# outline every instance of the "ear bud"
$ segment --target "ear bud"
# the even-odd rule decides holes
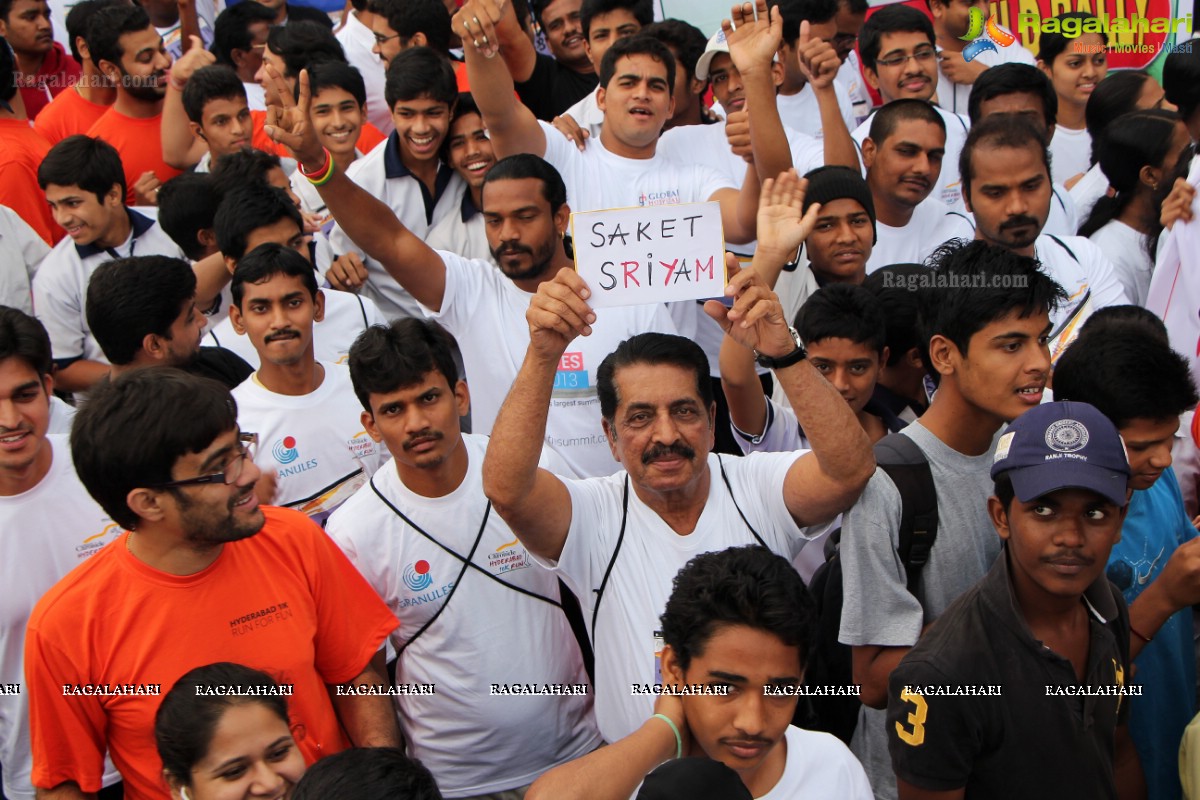
[[[182,787],[180,790],[180,794],[181,800],[192,800],[191,795],[187,787]]]

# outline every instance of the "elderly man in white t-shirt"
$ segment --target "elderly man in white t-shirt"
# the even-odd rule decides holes
[[[727,458],[713,453],[715,409],[704,352],[693,340],[650,332],[627,339],[601,363],[597,376],[606,443],[624,470],[607,478],[567,481],[537,467],[558,363],[579,336],[587,339],[607,309],[594,314],[587,302],[590,292],[576,271],[565,269],[539,287],[527,314],[530,336],[524,362],[494,426],[484,466],[484,488],[495,507],[539,563],[555,570],[581,601],[595,653],[596,714],[601,733],[610,743],[635,731],[650,713],[654,695],[633,695],[633,685],[662,683],[660,617],[675,574],[694,554],[757,542],[790,559],[855,499],[873,472],[874,462],[867,437],[838,393],[807,361],[804,347],[788,324],[778,299],[754,269],[739,272],[731,254],[726,267],[735,274],[725,292],[735,299],[731,309],[712,299],[704,307],[738,343],[755,351],[760,365],[773,369],[814,450]],[[811,228],[816,215],[815,205],[801,223]]]

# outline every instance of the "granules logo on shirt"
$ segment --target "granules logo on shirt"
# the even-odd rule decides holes
[[[279,601],[271,605],[229,620],[230,633],[234,636],[243,636],[294,618],[294,613],[290,608],[288,602]]]
[[[413,591],[421,591],[429,587],[432,583],[432,579],[430,564],[425,560],[420,560],[406,566],[402,575],[404,583]]]
[[[649,206],[672,205],[678,204],[682,201],[679,189],[669,189],[664,191],[654,192],[642,192],[639,196],[639,206]]]
[[[495,574],[500,574],[530,567],[530,560],[527,552],[524,547],[520,546],[519,539],[514,539],[513,541],[503,544],[492,553],[488,553],[488,568]]]
[[[286,436],[273,444],[271,452],[277,462],[284,465],[292,463],[299,457],[299,453],[296,447],[296,439],[291,436]]]

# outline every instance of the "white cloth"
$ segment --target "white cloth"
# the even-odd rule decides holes
[[[50,247],[16,212],[5,206],[0,206],[0,304],[19,309],[28,314],[33,314],[31,282],[41,262],[50,251]]]
[[[741,430],[731,423],[735,441],[744,455],[754,452],[791,452],[803,449],[811,449],[808,441],[802,434],[794,411],[789,404],[765,396],[766,414],[762,431],[755,435]]]
[[[466,259],[494,262],[487,238],[484,219],[481,213],[476,213],[464,222],[461,213],[449,213],[431,228],[425,240],[427,245],[433,249],[450,251],[459,255]]]
[[[36,602],[50,589],[86,558],[117,538],[121,531],[86,491],[75,473],[66,436],[47,436],[45,445],[54,455],[49,473],[34,487],[19,495],[0,497],[0,585],[4,586],[0,602],[0,685],[24,685],[24,644],[26,624]],[[32,759],[30,748],[28,692],[12,694],[0,691],[0,762],[3,766],[4,794],[11,800],[34,800],[35,794],[30,782]],[[103,784],[107,786],[121,779],[110,761],[106,760]]]
[[[313,335],[314,355],[317,361],[346,364],[349,350],[355,339],[369,326],[388,323],[378,308],[370,298],[332,289],[322,289],[325,300],[325,314],[321,321],[314,323]],[[249,337],[237,333],[227,315],[226,306],[226,317],[206,332],[202,345],[222,347],[232,351],[257,370],[262,362],[259,355]]]
[[[1140,306],[1145,306],[1153,270],[1153,263],[1146,246],[1148,237],[1119,220],[1114,219],[1088,237],[1112,262],[1116,277],[1120,282],[1130,302]]]
[[[823,137],[823,130],[818,102],[815,93],[810,84],[806,83],[800,91],[793,95],[777,95],[777,107],[784,125],[819,139]],[[854,107],[845,87],[835,79],[833,86],[840,111],[848,131],[854,130],[856,126]]]
[[[1195,216],[1191,222],[1177,221],[1169,231],[1164,231],[1160,239],[1159,252],[1145,307],[1163,319],[1167,327],[1172,347],[1187,360],[1194,380],[1200,381],[1200,297],[1200,220]],[[1200,159],[1193,159],[1188,179],[1193,186],[1200,185]],[[1200,215],[1200,196],[1193,200],[1192,215]]]
[[[92,335],[85,316],[85,305],[87,285],[94,271],[102,264],[119,257],[159,255],[181,258],[182,254],[179,248],[155,222],[133,210],[128,210],[133,226],[130,236],[121,246],[106,250],[91,245],[78,246],[66,235],[43,260],[33,281],[33,298],[37,316],[46,328],[50,338],[54,358],[62,367],[79,358],[108,363],[98,343]]]
[[[47,434],[59,434],[66,435],[70,433],[72,422],[77,409],[60,398],[53,395],[50,398],[50,411],[49,424],[47,430]]]
[[[373,30],[358,20],[356,12],[352,11],[346,15],[345,25],[335,33],[335,38],[341,43],[348,62],[357,69],[363,78],[366,94],[366,119],[385,135],[394,131],[394,123],[385,96],[385,67],[379,56],[373,52],[375,41]]]
[[[955,84],[946,77],[939,63],[938,74],[937,102],[942,108],[958,114],[967,115],[970,92],[974,84]],[[1021,45],[1019,40],[1006,47],[999,47],[994,51],[985,51],[979,54],[975,60],[990,67],[1006,63],[1020,63],[1036,66],[1036,60],[1033,54]],[[1000,25],[1002,31],[1012,32]]]
[[[597,87],[566,110],[560,116],[571,116],[580,128],[588,130],[592,141],[599,141],[601,131],[604,120],[604,113],[598,106],[597,94],[600,87]]]
[[[364,156],[356,160],[346,171],[346,176],[370,194],[390,207],[402,224],[416,236],[424,239],[430,228],[444,216],[458,211],[466,184],[459,175],[453,174],[433,209],[432,219],[426,219],[422,181],[408,173],[399,163],[399,155],[394,151],[389,157],[389,148],[398,148],[398,141],[394,133]],[[327,237],[334,255],[339,256],[351,251],[359,252],[368,273],[362,292],[373,300],[387,319],[420,316],[417,301],[390,276],[382,264],[364,254],[336,223]],[[387,177],[391,171],[396,177]]]
[[[1080,327],[1095,310],[1113,305],[1122,305],[1130,302],[1117,276],[1111,261],[1098,247],[1086,238],[1077,236],[1059,237],[1043,234],[1035,241],[1035,255],[1042,267],[1067,293],[1068,299],[1051,314],[1052,331],[1050,345],[1051,357],[1055,362],[1065,349],[1078,335]]]
[[[1090,167],[1090,168],[1079,181],[1072,186],[1069,192],[1075,204],[1080,224],[1086,221],[1096,202],[1102,197],[1106,195],[1109,189],[1109,182],[1098,163]]]
[[[940,175],[935,189],[930,196],[945,204],[950,210],[964,211],[965,207],[961,192],[961,179],[959,173],[959,158],[970,128],[970,123],[966,116],[947,111],[935,105],[945,125],[946,131],[945,151],[941,166]],[[851,136],[861,151],[862,142],[869,136],[870,127],[877,112],[873,112],[863,123],[853,130]]]
[[[256,82],[243,82],[247,97],[248,107],[250,111],[266,111],[265,90],[261,85]]]
[[[1091,167],[1090,163],[1092,144],[1090,135],[1086,129],[1073,130],[1057,124],[1049,147],[1051,158],[1051,168],[1053,179],[1057,182],[1062,183],[1079,174],[1088,172]]]
[[[472,426],[475,433],[490,434],[498,411],[524,360],[530,339],[525,315],[533,295],[518,288],[490,262],[469,261],[449,252],[439,251],[446,265],[446,286],[440,310],[425,310],[426,315],[442,324],[458,340],[470,389]],[[557,374],[546,429],[546,443],[580,476],[609,475],[620,467],[613,457],[602,428],[595,378],[600,362],[626,338],[647,331],[674,333],[676,328],[663,305],[644,305],[631,307],[598,309],[591,336],[577,338],[563,355]]]
[[[866,266],[868,274],[888,265],[903,263],[922,263],[939,246],[950,239],[957,238],[973,239],[975,234],[972,222],[963,213],[952,211],[931,194],[915,208],[908,224],[898,228],[876,221],[877,240]]]
[[[558,563],[530,557],[555,570],[581,602],[584,619],[591,622],[596,604],[602,602],[590,635],[595,655],[596,718],[602,735],[609,743],[634,732],[652,713],[654,696],[631,696],[632,685],[661,683],[660,616],[670,595],[673,577],[689,560],[699,554],[757,543],[743,516],[772,551],[791,560],[808,539],[815,537],[828,526],[798,529],[783,500],[785,474],[802,452],[755,454],[742,458],[708,454],[709,496],[692,534],[678,535],[629,488],[627,519],[623,520],[622,507],[627,474],[623,471],[609,477],[565,482],[571,497],[573,519]],[[626,535],[600,601],[597,593],[614,553],[623,523]],[[722,463],[733,495],[722,478]]]
[[[1083,219],[1077,213],[1076,205],[1069,191],[1060,183],[1053,183],[1050,210],[1047,220],[1042,230],[1043,233],[1059,236],[1075,236]]]
[[[785,734],[787,758],[782,776],[772,789],[755,800],[797,800],[801,798],[836,798],[840,800],[873,800],[874,795],[863,767],[845,744],[831,734],[789,726]]]
[[[861,64],[856,50],[851,50],[840,67],[835,79],[846,91],[850,101],[856,123],[861,123],[871,112],[872,100],[866,86],[861,69]]]
[[[241,430],[259,434],[259,445],[255,463],[264,471],[274,471],[278,482],[273,504],[301,510],[320,523],[366,481],[385,459],[386,448],[374,441],[366,432],[361,421],[362,407],[354,393],[347,366],[323,362],[324,380],[314,392],[300,396],[283,395],[270,391],[260,383],[257,372],[231,391],[238,407],[238,422]]]
[[[420,760],[434,775],[443,795],[449,798],[473,796],[524,787],[548,769],[592,751],[601,742],[591,714],[591,696],[491,696],[490,684],[588,684],[581,656],[565,614],[556,606],[512,589],[512,585],[557,603],[561,595],[555,575],[534,565],[521,542],[493,509],[480,529],[488,505],[482,489],[482,466],[488,437],[464,433],[461,444],[468,456],[467,474],[461,484],[440,498],[417,495],[402,483],[392,460],[374,475],[373,487],[364,488],[330,517],[326,529],[401,622],[390,641],[398,651],[444,606],[436,621],[400,655],[395,678],[399,684],[436,684],[436,695],[395,696],[410,755]],[[439,544],[435,543],[405,522],[381,500],[375,490]],[[463,569],[468,557],[474,568]]]

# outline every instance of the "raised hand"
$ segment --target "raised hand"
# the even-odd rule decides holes
[[[747,108],[736,111],[728,111],[725,124],[727,141],[732,152],[743,159],[747,163],[754,163],[749,122],[749,113]]]
[[[831,86],[841,64],[835,49],[828,42],[812,36],[809,24],[806,20],[801,22],[799,38],[797,44],[797,51],[800,68],[815,90],[825,89]]]
[[[722,20],[722,29],[728,45],[731,59],[740,72],[744,73],[757,68],[768,68],[779,48],[782,38],[782,16],[778,7],[772,7],[769,14],[765,0],[756,0],[756,4],[746,2],[731,7],[731,19]]]
[[[318,139],[310,118],[311,95],[308,71],[303,69],[299,76],[299,97],[294,101],[292,91],[283,78],[270,64],[263,64],[268,78],[275,87],[275,96],[279,98],[279,105],[272,104],[268,106],[264,130],[272,140],[285,146],[307,171],[315,172],[325,165],[325,150]]]
[[[579,335],[590,336],[596,316],[587,303],[591,293],[586,284],[574,269],[562,267],[552,280],[542,282],[531,301],[526,316],[530,332],[530,346],[540,357],[557,361],[570,343]]]
[[[704,310],[719,323],[727,335],[745,347],[771,357],[783,356],[795,350],[795,342],[788,329],[789,325],[778,297],[768,286],[760,274],[755,269],[740,269],[735,255],[726,253],[726,268],[731,277],[724,294],[735,298],[732,307],[728,308],[718,300],[705,301]]]
[[[807,181],[797,176],[795,170],[787,170],[777,178],[765,180],[761,189],[757,220],[758,249],[787,261],[793,256],[813,229],[820,210],[820,204],[815,203],[803,214],[802,210]]]
[[[174,61],[170,69],[170,83],[177,89],[181,91],[184,86],[197,69],[216,63],[216,56],[204,49],[200,38],[194,35],[189,37],[190,45],[185,53],[178,59]]]
[[[495,28],[503,16],[505,7],[502,0],[467,0],[455,14],[452,20],[452,29],[462,40],[464,47],[470,42],[483,56],[493,58],[499,51],[500,40]]]

